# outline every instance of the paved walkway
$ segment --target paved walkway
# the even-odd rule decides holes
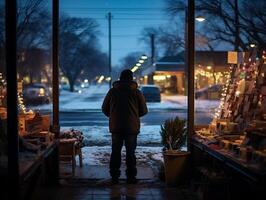
[[[117,200],[121,200],[125,199],[130,200],[137,199],[144,200],[198,200],[195,196],[188,191],[186,187],[175,187],[171,188],[167,187],[162,183],[158,183],[141,181],[137,184],[133,185],[128,185],[122,180],[119,184],[115,185],[111,185],[109,181],[103,182],[99,182],[91,180],[90,183],[82,181],[78,182],[64,183],[62,183],[60,187],[47,189],[43,191],[39,190],[37,194],[32,198],[35,200],[92,200],[90,199],[97,200],[106,199]]]
[[[77,179],[107,179],[111,178],[109,174],[109,166],[107,165],[83,165],[83,167],[76,166],[76,170],[74,178],[73,176],[72,178]],[[141,166],[137,166],[137,179],[146,180],[156,179],[156,177],[152,169],[148,166],[140,165]],[[65,178],[69,178],[71,174],[71,166],[65,166],[62,168],[61,166],[61,177]],[[122,164],[121,169],[121,174],[120,178],[122,179],[126,179],[125,170],[126,168],[124,164]]]
[[[126,184],[125,174],[122,174],[119,184],[116,185],[112,185],[108,171],[108,166],[87,166],[85,165],[81,168],[77,167],[76,176],[72,177],[66,176],[60,179],[60,186],[47,188],[39,188],[34,195],[32,199],[37,200],[99,200],[106,199],[117,200],[121,200],[125,199],[130,200],[140,199],[147,200],[197,200],[194,194],[190,192],[187,186],[171,187],[166,187],[165,183],[160,181],[154,174],[152,170],[147,166],[138,166],[138,184]],[[121,171],[125,171],[123,166]]]

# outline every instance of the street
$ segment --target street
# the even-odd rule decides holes
[[[84,146],[109,146],[111,141],[108,125],[108,118],[101,112],[101,107],[103,99],[109,88],[108,85],[93,85],[88,88],[84,88],[80,93],[77,92],[73,93],[63,90],[60,94],[60,111],[59,115],[60,119],[60,127],[64,130],[68,130],[72,128],[82,131],[84,135]],[[162,101],[155,103],[147,103],[148,109],[149,111],[147,115],[141,118],[141,128],[138,140],[138,145],[143,146],[148,146],[157,147],[161,145],[160,126],[166,119],[173,118],[177,116],[184,119],[187,119],[187,97],[178,95],[168,96],[170,95],[162,95]],[[195,100],[195,124],[209,124],[212,118],[212,114],[214,113],[214,109],[219,105],[219,101]],[[37,107],[33,107],[32,109],[41,111],[43,113],[51,113],[52,105],[48,104],[49,105],[42,105]]]
[[[88,126],[108,126],[108,118],[99,110],[85,111],[87,112],[76,111],[72,110],[74,111],[64,112],[60,112],[60,124],[63,128],[65,126],[69,127]],[[157,110],[152,110],[145,116],[141,119],[142,126],[143,125],[161,125],[166,119],[176,117],[174,116],[178,116],[181,118],[186,118],[187,114],[186,110],[177,110],[163,109],[159,109]],[[209,112],[205,112],[201,111],[195,114],[195,123],[198,124],[207,124],[211,121],[211,117]]]

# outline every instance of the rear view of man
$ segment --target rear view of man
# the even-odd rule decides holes
[[[109,129],[112,134],[112,151],[110,161],[110,174],[112,177],[112,182],[115,184],[119,182],[120,171],[121,161],[121,150],[125,141],[126,153],[126,167],[127,183],[137,183],[136,177],[137,173],[135,151],[137,143],[137,136],[140,130],[140,120],[139,118],[143,116],[148,112],[144,96],[138,89],[137,83],[133,81],[133,73],[129,70],[122,71],[120,76],[120,80],[113,83],[113,87],[109,91],[106,96],[103,103],[102,108],[103,113],[109,118]]]

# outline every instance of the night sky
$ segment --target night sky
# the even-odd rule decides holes
[[[169,18],[164,11],[165,4],[164,0],[96,0],[60,0],[60,12],[62,12],[77,17],[86,17],[95,18],[100,25],[99,29],[101,33],[99,38],[102,51],[108,52],[108,22],[106,16],[108,12],[111,12],[113,16],[112,23],[112,66],[118,65],[120,60],[129,53],[132,52],[140,51],[148,55],[150,54],[150,50],[146,48],[144,43],[139,41],[142,29],[147,26],[153,26],[157,27],[162,24],[169,24]]]

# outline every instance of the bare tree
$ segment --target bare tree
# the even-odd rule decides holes
[[[185,27],[183,23],[182,24],[180,18],[179,20],[173,19],[175,20],[170,20],[169,24],[163,26],[153,27],[145,27],[142,31],[142,36],[140,37],[140,41],[144,42],[146,44],[147,48],[150,48],[150,38],[151,34],[154,34],[156,39],[155,44],[157,51],[158,54],[162,56],[174,56],[176,55],[185,49]],[[197,32],[196,37],[196,48],[201,50],[206,49],[211,49],[212,51],[213,47],[210,38],[208,38],[204,35],[200,33]]]
[[[31,78],[33,74],[37,75],[41,73],[43,66],[44,68],[43,62],[45,61],[36,59],[31,61],[32,55],[31,55],[32,49],[42,49],[47,52],[51,45],[50,38],[51,40],[51,15],[48,11],[48,2],[44,0],[18,0],[17,3],[17,45],[19,58],[18,61],[18,71],[21,76],[29,75]],[[0,6],[0,59],[1,71],[6,71],[2,68],[5,68],[4,58],[5,50],[5,19],[4,6],[2,3]],[[30,62],[34,60],[34,64]],[[30,59],[25,61],[25,58]],[[22,54],[24,58],[22,60]],[[47,59],[46,62],[50,62]]]
[[[243,50],[247,50],[247,43],[254,42],[263,46],[265,45],[266,39],[266,15],[265,11],[266,7],[266,1],[252,1],[246,0],[238,1],[238,7],[236,7],[235,1],[229,0],[198,0],[196,6],[197,11],[204,15],[208,19],[208,23],[203,27],[201,34],[206,36],[210,42],[215,42],[219,41],[233,46],[237,45]],[[175,16],[181,12],[183,12],[186,7],[185,1],[181,0],[166,0],[166,7],[167,5],[166,11],[170,16]],[[235,38],[237,34],[237,28],[241,29],[240,30],[239,39],[237,43]],[[238,20],[236,20],[236,16],[238,16]]]
[[[140,58],[143,53],[139,52],[132,52],[128,54],[125,57],[120,60],[120,70],[125,69],[129,69],[133,67],[138,62]]]
[[[180,26],[175,23],[170,26],[149,27],[145,27],[142,31],[142,36],[138,39],[141,41],[145,43],[148,50],[149,49],[151,48],[151,36],[152,34],[155,36],[155,40],[156,58],[160,55],[174,55],[178,53],[184,46],[184,42],[181,36],[180,35],[182,34]]]
[[[78,78],[86,71],[91,71],[91,68],[97,67],[96,62],[100,59],[100,55],[99,50],[97,50],[99,46],[97,41],[98,25],[95,20],[88,18],[75,18],[66,16],[62,16],[60,24],[60,67],[65,76],[68,78],[70,86],[70,91],[73,92],[74,90],[74,86]]]

